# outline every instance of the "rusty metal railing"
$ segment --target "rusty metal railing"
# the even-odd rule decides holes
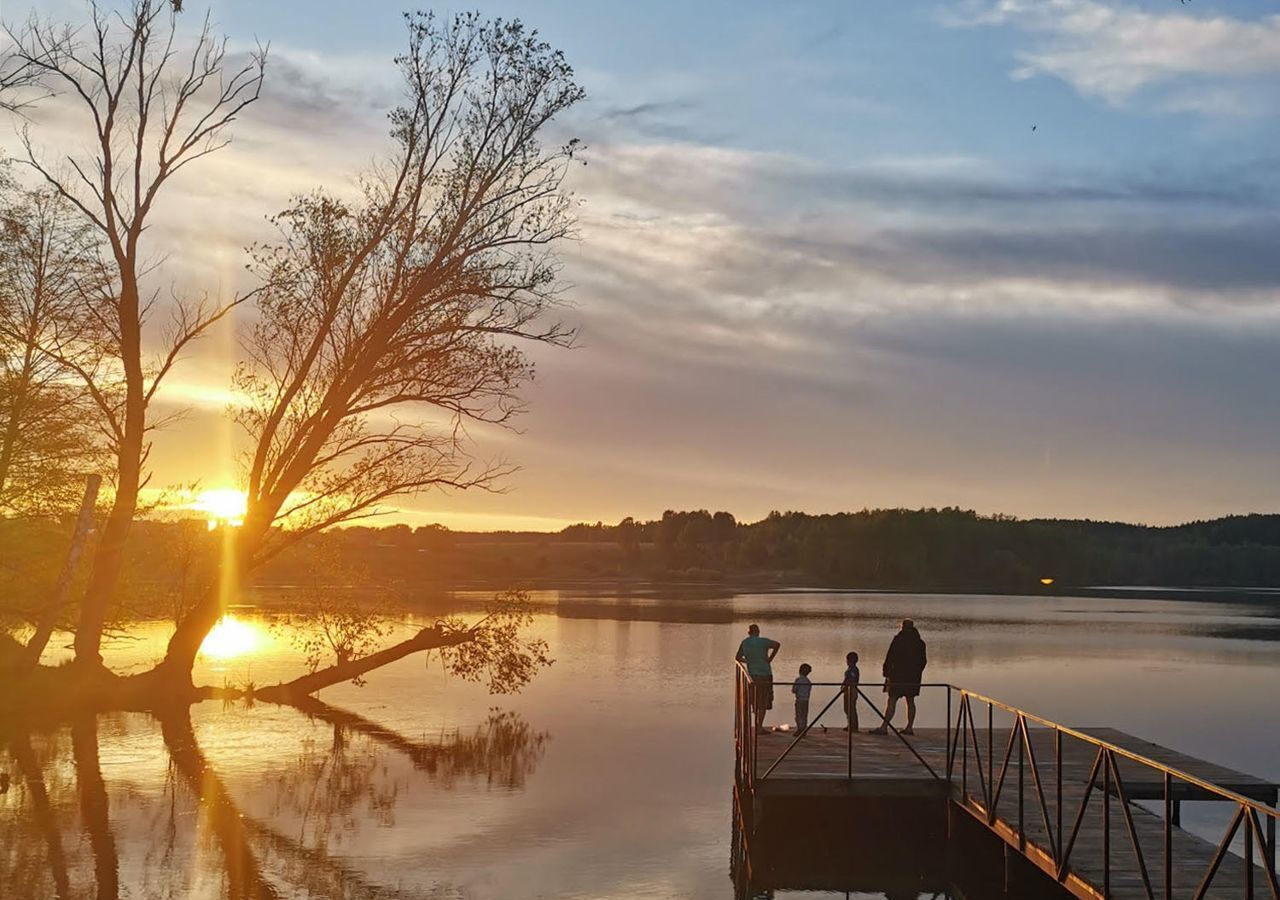
[[[1190,896],[1202,900],[1215,884],[1231,846],[1243,827],[1244,874],[1240,896],[1254,900],[1256,879],[1262,882],[1274,900],[1280,900],[1276,861],[1276,827],[1280,811],[1269,805],[1108,741],[1052,721],[975,692],[954,687],[957,700],[954,724],[949,717],[947,778],[957,789],[960,803],[995,830],[1000,814],[1000,804],[1012,767],[1016,767],[1016,821],[1000,821],[1020,851],[1061,883],[1073,876],[1085,880],[1070,864],[1094,792],[1101,794],[1102,838],[1102,896],[1112,896],[1111,820],[1113,800],[1123,823],[1147,900],[1173,900],[1175,889],[1193,886],[1174,884],[1179,870],[1174,858],[1174,834],[1178,824],[1175,786],[1183,784],[1190,799],[1217,801],[1235,805],[1235,812]],[[1158,773],[1163,803],[1160,892],[1153,887],[1152,869],[1135,824],[1132,795],[1121,772],[1122,760]],[[1064,827],[1063,740],[1079,741],[1093,749],[1091,767],[1068,833]],[[1037,758],[1031,731],[1040,729],[1051,731],[1053,747],[1053,784],[1046,789],[1043,762]],[[998,774],[995,769],[995,710],[1013,717]],[[1027,833],[1027,777],[1028,771],[1044,840],[1032,840]],[[986,748],[985,765],[972,707],[986,705]],[[973,758],[977,791],[970,789],[969,760]],[[1053,795],[1052,810],[1046,794]],[[957,756],[960,770],[956,785]]]

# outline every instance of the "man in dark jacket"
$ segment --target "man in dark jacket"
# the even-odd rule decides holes
[[[903,619],[899,633],[893,639],[884,659],[882,671],[885,681],[884,691],[888,694],[883,724],[871,732],[875,734],[887,734],[887,726],[893,719],[899,697],[906,698],[908,721],[901,733],[909,735],[914,733],[913,728],[916,712],[916,698],[919,694],[922,674],[927,664],[926,646],[911,619]]]

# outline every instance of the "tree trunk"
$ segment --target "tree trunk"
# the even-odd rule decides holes
[[[45,840],[47,858],[58,900],[69,900],[72,896],[65,851],[62,844],[61,833],[43,778],[39,763],[32,746],[29,733],[21,733],[10,743],[10,751],[29,792],[34,820]]]
[[[92,522],[93,514],[102,479],[100,475],[87,476],[85,491],[66,560],[60,573],[52,594],[42,612],[35,633],[25,648],[21,664],[25,668],[31,668],[38,664],[56,625],[58,616],[69,594],[71,586]]]
[[[361,658],[332,666],[287,682],[271,686],[254,692],[254,698],[265,701],[290,704],[301,698],[327,687],[353,679],[416,652],[462,644],[474,639],[470,631],[446,631],[436,625],[421,630],[413,637],[380,651]]]
[[[251,558],[252,550],[259,542],[255,537],[259,530],[248,520],[238,529],[230,546],[230,552],[224,559],[218,573],[218,582],[204,594],[178,623],[168,643],[162,666],[174,678],[185,678],[185,684],[190,685],[192,668],[203,641],[224,613],[227,598],[236,597],[242,586],[246,570],[243,560]]]
[[[119,260],[123,278],[119,314],[121,334],[120,353],[125,375],[125,410],[122,436],[117,455],[117,484],[112,508],[96,551],[89,583],[82,603],[80,620],[75,639],[75,659],[79,665],[102,667],[101,644],[107,609],[115,590],[124,559],[127,542],[137,508],[144,454],[146,407],[145,385],[141,357],[141,327],[139,298],[136,280],[131,271],[132,258]]]
[[[87,716],[72,724],[73,753],[82,820],[88,836],[93,859],[98,900],[116,900],[119,896],[119,863],[117,850],[109,818],[109,801],[100,766],[96,716]]]
[[[220,599],[225,589],[215,585],[179,622],[167,646],[165,657],[159,667],[171,673],[170,677],[182,680],[183,686],[189,686],[193,683],[191,675],[196,657],[205,638],[216,624],[224,611]],[[224,572],[220,576],[225,579],[231,576]]]
[[[136,468],[132,473],[122,472],[114,503],[105,525],[94,558],[89,582],[81,606],[81,613],[74,643],[76,663],[99,668],[102,664],[101,644],[107,609],[114,592],[123,564],[126,546],[137,505],[138,472]]]
[[[198,745],[191,725],[189,711],[160,717],[163,739],[175,767],[199,798],[200,805],[222,849],[226,874],[226,893],[229,900],[274,900],[280,895],[264,876],[255,855],[250,847],[243,817],[226,788],[209,765]]]
[[[29,398],[32,375],[34,348],[32,341],[28,340],[25,348],[23,363],[13,391],[9,415],[0,444],[0,501],[4,500],[5,486],[9,483],[9,475]]]

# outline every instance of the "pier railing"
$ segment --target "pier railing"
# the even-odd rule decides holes
[[[1078,729],[1071,728],[978,693],[946,683],[918,684],[922,695],[945,691],[946,720],[944,757],[940,766],[936,753],[918,746],[910,735],[892,725],[864,690],[884,684],[812,683],[815,692],[834,687],[835,693],[796,734],[782,753],[761,771],[756,721],[758,685],[740,662],[736,667],[735,732],[738,783],[749,791],[768,780],[837,702],[849,695],[872,711],[871,721],[891,733],[933,778],[950,785],[953,799],[1061,883],[1076,875],[1073,865],[1083,851],[1077,842],[1090,804],[1102,811],[1102,846],[1088,849],[1099,854],[1102,896],[1111,896],[1113,861],[1111,826],[1113,813],[1121,817],[1146,898],[1170,900],[1194,884],[1193,900],[1205,899],[1238,836],[1245,866],[1240,896],[1252,900],[1258,887],[1280,900],[1276,861],[1278,812],[1273,790],[1270,805]],[[1183,800],[1217,801],[1233,807],[1231,819],[1204,871],[1191,872],[1175,858],[1175,833],[1180,831],[1180,805]],[[1157,861],[1142,843],[1131,803],[1137,800],[1163,801]],[[1077,741],[1087,746],[1092,762],[1083,784],[1073,778],[1064,788],[1063,741]],[[1039,758],[1031,735],[1048,732],[1052,740],[1053,764]],[[847,739],[847,779],[855,778],[855,746],[851,730]],[[997,714],[1010,725],[997,744]],[[985,712],[985,723],[979,723],[974,707]],[[773,682],[774,689],[788,690],[789,683]],[[839,709],[841,725],[847,722],[843,703]],[[1148,816],[1143,827],[1152,843]],[[997,770],[996,748],[1004,748]]]
[[[948,717],[947,777],[959,802],[1061,883],[1073,874],[1072,861],[1080,855],[1077,841],[1091,802],[1101,806],[1102,844],[1099,849],[1103,896],[1110,896],[1114,865],[1110,823],[1115,812],[1120,815],[1146,898],[1171,900],[1178,891],[1194,886],[1193,900],[1202,900],[1214,885],[1233,842],[1242,832],[1244,869],[1240,896],[1253,900],[1258,880],[1274,900],[1280,900],[1276,860],[1276,830],[1280,811],[1267,804],[1085,732],[1065,726],[981,694],[955,687],[955,722]],[[1195,871],[1175,858],[1175,834],[1180,824],[1179,807],[1183,799],[1217,801],[1234,806],[1233,815],[1204,871]],[[1144,848],[1131,802],[1140,799],[1163,801],[1157,860],[1151,859],[1151,839]],[[1093,756],[1082,794],[1078,783],[1063,788],[1063,741],[1080,741]],[[1050,733],[1054,757],[1051,765],[1037,757],[1033,732]],[[997,742],[996,713],[1010,721],[1007,738]],[[974,706],[985,713],[986,722],[979,725]],[[1028,811],[1027,793],[1034,789],[1033,807]],[[996,769],[997,748],[1003,745],[1003,756]],[[979,733],[986,738],[985,758]],[[1016,790],[1016,801],[1004,792]],[[1121,776],[1126,763],[1130,774]]]
[[[780,756],[767,766],[764,772],[759,771],[758,736],[755,719],[759,700],[757,688],[766,683],[776,690],[789,690],[790,683],[762,681],[751,677],[742,662],[736,664],[735,715],[735,739],[739,783],[751,788],[771,775],[814,728],[819,726],[833,706],[840,702],[839,719],[841,726],[847,728],[849,720],[845,705],[846,696],[851,698],[855,709],[868,708],[875,727],[884,726],[934,779],[941,781],[948,780],[930,764],[903,732],[886,719],[879,707],[865,691],[871,688],[880,689],[886,686],[883,682],[848,685],[841,682],[811,682],[811,689],[834,689],[834,694],[816,713],[811,715],[805,727],[799,730]],[[924,683],[912,686],[931,692],[947,691],[947,721],[951,719],[951,694],[953,686],[946,683]],[[847,778],[854,778],[853,731],[847,733]],[[946,758],[953,756],[949,736]]]

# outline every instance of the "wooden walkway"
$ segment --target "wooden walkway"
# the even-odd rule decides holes
[[[1057,808],[1057,771],[1053,729],[1029,727],[1028,736],[1044,798],[1043,808],[1034,784],[1029,757],[1025,757],[1020,812],[1016,745],[992,821],[984,805],[988,772],[997,780],[1009,741],[1009,729],[974,729],[977,747],[956,755],[951,786],[946,783],[948,729],[919,729],[909,740],[919,759],[894,735],[853,734],[851,772],[848,735],[842,728],[813,728],[765,778],[760,778],[796,738],[792,731],[758,735],[755,793],[759,796],[948,796],[956,809],[968,813],[1045,872],[1056,875],[1053,847],[1066,844],[1085,796],[1098,747],[1069,737],[1062,741],[1061,810]],[[1170,829],[1171,891],[1165,894],[1165,825],[1163,815],[1133,802],[1122,804],[1113,783],[1106,826],[1101,774],[1089,799],[1072,851],[1064,886],[1078,897],[1146,898],[1148,894],[1123,810],[1128,809],[1153,897],[1193,898],[1212,865],[1218,846],[1178,827]],[[1092,728],[1079,731],[1247,797],[1275,805],[1278,785],[1143,740],[1114,729]],[[1156,800],[1162,810],[1165,786],[1163,772],[1117,756],[1117,768],[1128,800]],[[1204,898],[1245,898],[1246,862],[1239,854],[1227,853]],[[1170,796],[1178,802],[1208,799],[1205,791],[1174,780]],[[1254,897],[1272,896],[1259,853],[1254,853]],[[1237,852],[1243,852],[1242,828],[1234,843]],[[1104,855],[1110,858],[1109,877],[1104,870]]]

